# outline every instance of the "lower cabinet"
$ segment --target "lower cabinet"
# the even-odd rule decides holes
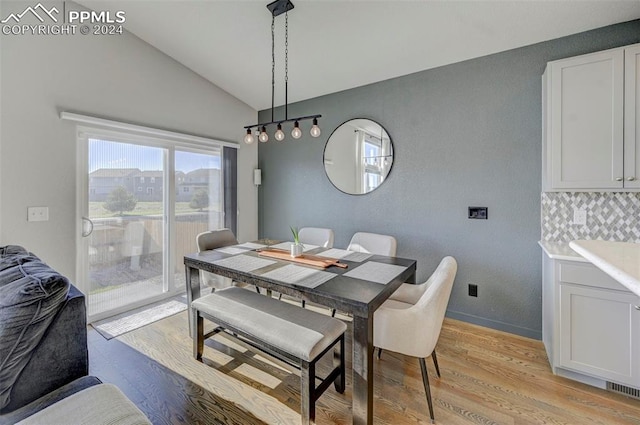
[[[635,388],[640,388],[640,297],[635,295],[590,263],[546,259],[542,261],[544,269],[543,295],[543,304],[553,303],[542,307],[547,325],[543,327],[543,338],[554,373],[582,381],[597,386],[606,387],[607,381]]]

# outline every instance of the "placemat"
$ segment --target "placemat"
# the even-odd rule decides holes
[[[404,271],[407,267],[388,264],[371,261],[369,261],[343,274],[343,276],[365,280],[383,284],[387,284]]]
[[[274,261],[247,255],[239,255],[215,261],[213,263],[217,265],[236,270],[246,272],[250,272],[257,269],[271,265],[277,263]]]
[[[261,276],[288,283],[310,288],[314,288],[331,279],[337,275],[329,272],[316,270],[309,268],[290,264],[268,272]]]

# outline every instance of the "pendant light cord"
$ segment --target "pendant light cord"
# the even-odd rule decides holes
[[[285,119],[288,119],[288,10],[285,14]]]
[[[271,121],[274,122],[274,106],[275,84],[275,15],[272,15],[271,31],[272,45],[272,91],[271,95],[272,99],[271,112]]]
[[[299,121],[308,120],[313,120],[313,125],[310,131],[310,135],[315,138],[321,135],[317,120],[323,116],[319,114],[294,117],[290,119],[288,116],[288,11],[293,9],[294,6],[291,0],[274,0],[266,6],[271,13],[272,17],[271,28],[271,57],[272,61],[271,100],[271,121],[254,124],[245,126],[246,134],[244,138],[245,143],[252,144],[254,140],[251,129],[256,128],[256,134],[259,134],[259,141],[264,142],[268,141],[268,136],[266,132],[266,127],[270,125],[276,124],[278,128],[276,140],[280,141],[284,140],[282,129],[282,124],[286,122],[294,122],[294,138],[300,138],[302,133],[299,127]],[[284,115],[283,119],[275,120],[275,21],[275,17],[285,13],[285,50],[284,54],[285,94]]]

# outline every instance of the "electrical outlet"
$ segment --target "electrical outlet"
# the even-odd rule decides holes
[[[586,225],[587,223],[587,211],[584,209],[574,209],[573,224],[580,225]]]
[[[468,295],[472,297],[477,297],[478,295],[478,286],[475,284],[469,284],[468,287]]]
[[[35,221],[49,221],[49,214],[48,207],[28,207],[28,221],[32,222]]]

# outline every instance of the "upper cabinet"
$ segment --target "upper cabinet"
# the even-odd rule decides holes
[[[640,44],[547,63],[543,79],[543,190],[548,191],[638,191],[640,187]]]

